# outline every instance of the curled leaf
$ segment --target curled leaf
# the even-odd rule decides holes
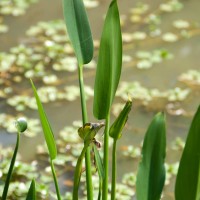
[[[123,109],[119,115],[110,128],[109,134],[110,136],[111,137],[116,140],[120,138],[121,137],[121,133],[128,119],[128,115],[131,110],[132,104],[132,100],[130,99],[129,98],[125,105]]]

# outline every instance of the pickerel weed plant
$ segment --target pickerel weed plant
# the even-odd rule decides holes
[[[72,200],[79,200],[79,186],[82,173],[82,165],[85,158],[87,200],[94,200],[93,192],[91,152],[93,150],[99,178],[99,189],[98,200],[117,199],[116,194],[116,169],[117,171],[116,156],[117,142],[123,135],[122,133],[132,106],[132,99],[129,97],[124,107],[111,126],[110,119],[110,112],[121,75],[122,59],[122,39],[120,23],[120,17],[118,7],[117,0],[112,0],[108,9],[104,23],[100,44],[94,88],[94,94],[93,113],[97,120],[102,120],[105,122],[92,122],[88,119],[85,96],[83,75],[84,65],[90,62],[93,57],[93,41],[87,14],[82,0],[63,0],[63,11],[69,37],[78,61],[78,69],[82,114],[82,127],[78,128],[78,133],[83,142],[83,148],[77,161],[74,173],[73,195]],[[142,152],[142,158],[138,168],[136,187],[136,194],[137,200],[160,200],[165,180],[166,133],[164,113],[158,113],[153,119],[147,130],[143,143]],[[199,146],[200,140],[200,107],[199,107],[192,121],[180,163],[175,188],[175,196],[176,200],[200,200],[200,158],[199,160],[200,150]],[[51,169],[55,185],[58,200],[62,199],[60,192],[56,174],[54,167],[54,161],[57,155],[56,141],[50,124],[33,82],[31,81],[32,87],[36,101],[45,139],[49,153]],[[18,132],[17,137],[17,142],[11,162],[2,196],[2,200],[6,200],[10,181],[15,162],[19,144],[20,133],[26,129],[27,125],[24,120],[18,120],[16,124]],[[101,157],[97,147],[96,134],[104,127],[103,159]],[[112,160],[111,167],[112,171],[111,192],[109,192],[109,140],[113,139]],[[27,196],[26,200],[32,200],[36,199],[36,191],[35,180],[32,180]]]

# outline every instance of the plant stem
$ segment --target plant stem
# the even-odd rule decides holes
[[[111,193],[111,200],[115,200],[116,192],[116,169],[117,165],[116,160],[116,145],[117,141],[115,138],[113,142],[112,158],[112,178]]]
[[[107,200],[108,196],[108,177],[109,161],[109,130],[110,118],[110,114],[108,114],[106,119],[106,123],[104,135],[104,156],[103,160],[104,164],[105,176],[103,180],[103,187],[102,198],[103,200]]]
[[[18,130],[17,135],[17,139],[15,148],[14,152],[10,165],[6,180],[2,196],[2,200],[6,200],[7,199],[7,195],[10,181],[12,174],[12,173],[14,166],[16,158],[16,157],[18,150],[20,138],[20,133]]]
[[[78,159],[77,162],[74,174],[74,178],[73,193],[73,200],[78,200],[78,191],[80,180],[81,175],[82,171],[82,162],[85,154],[87,150],[87,146],[84,146],[83,150],[82,150],[81,154]]]
[[[57,195],[57,199],[60,200],[61,200],[61,197],[59,189],[56,175],[54,167],[53,160],[50,159],[51,169],[53,176],[55,186]]]
[[[86,176],[87,194],[87,199],[89,200],[93,200],[93,190],[92,181],[91,164],[90,147],[91,146],[88,146],[85,155],[85,160],[86,172]],[[84,89],[83,72],[83,66],[79,66],[78,68],[79,74],[79,83],[80,91],[81,101],[82,117],[83,125],[88,122],[87,110],[86,106],[86,102]]]

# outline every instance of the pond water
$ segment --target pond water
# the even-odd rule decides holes
[[[121,81],[125,81],[129,82],[136,81],[140,82],[142,86],[150,89],[155,88],[163,91],[177,87],[188,88],[185,84],[180,82],[177,78],[183,73],[191,69],[200,70],[199,62],[200,48],[198,44],[200,40],[200,34],[195,34],[190,39],[184,38],[174,42],[165,42],[161,39],[153,38],[146,40],[126,42],[124,48],[125,54],[134,57],[130,62],[126,62],[123,67]],[[118,180],[120,181],[123,174],[137,169],[138,160],[132,159],[123,156],[122,149],[127,148],[128,145],[140,146],[146,130],[152,118],[157,111],[166,111],[167,127],[167,141],[168,145],[167,156],[167,160],[170,164],[177,162],[181,155],[179,151],[175,152],[170,149],[170,145],[176,137],[186,138],[187,132],[194,113],[200,102],[200,93],[199,88],[192,90],[189,96],[181,102],[175,103],[176,107],[171,110],[167,109],[175,104],[168,102],[163,107],[163,103],[154,101],[152,106],[147,107],[142,105],[133,99],[133,108],[124,135],[118,145]],[[9,51],[10,48],[19,44],[28,42],[25,33],[28,28],[36,24],[40,21],[45,21],[63,18],[62,12],[61,1],[47,0],[40,0],[39,2],[31,6],[25,15],[16,18],[10,17],[5,17],[5,22],[9,24],[10,30],[5,34],[0,35],[0,51]],[[69,125],[75,120],[81,120],[81,112],[79,99],[72,102],[63,102],[49,103],[45,105],[46,111],[53,125],[55,136],[64,126]],[[163,32],[174,32],[178,30],[171,26],[173,21],[179,19],[190,21],[199,21],[199,16],[200,0],[186,0],[181,2],[184,4],[184,8],[179,12],[165,13],[161,15],[162,21],[160,28]],[[160,63],[153,64],[153,67],[146,69],[138,69],[134,63],[136,62],[135,54],[139,51],[151,51],[164,48],[173,55],[173,59],[165,60]],[[94,38],[99,40],[103,23],[103,15],[105,15],[109,2],[108,0],[101,0],[97,8],[88,9],[88,13]],[[21,143],[20,150],[23,160],[30,161],[34,158],[37,144],[43,144],[43,138],[40,134],[35,137],[29,138],[23,135]],[[121,14],[128,18],[132,17],[129,9],[137,5],[137,1],[128,0],[120,0],[119,5]],[[0,129],[0,143],[5,146],[14,145],[16,136],[13,134],[8,134],[4,129]],[[148,28],[143,24],[135,25],[128,20],[123,27],[123,32],[132,33],[136,31],[145,32]],[[60,75],[66,78],[65,85],[78,85],[76,72]],[[85,84],[93,87],[95,70],[85,69]],[[160,0],[152,1],[146,0],[142,2],[152,5],[149,12],[156,11],[162,1]],[[13,109],[8,106],[4,98],[0,103],[1,112],[14,113]],[[96,121],[92,115],[92,99],[90,98],[87,102],[90,121]],[[23,113],[31,118],[37,117],[37,112],[28,109]],[[173,190],[173,183],[164,190],[169,191],[167,199],[173,199],[170,194]],[[26,81],[21,83],[21,90],[30,87]],[[117,97],[115,103],[124,102],[121,98]],[[179,110],[184,110],[184,115],[177,114]],[[97,53],[94,57],[97,58]]]

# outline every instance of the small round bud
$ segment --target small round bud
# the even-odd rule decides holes
[[[16,123],[16,127],[18,131],[22,133],[23,132],[27,129],[27,122],[25,118],[21,118],[17,119]]]

